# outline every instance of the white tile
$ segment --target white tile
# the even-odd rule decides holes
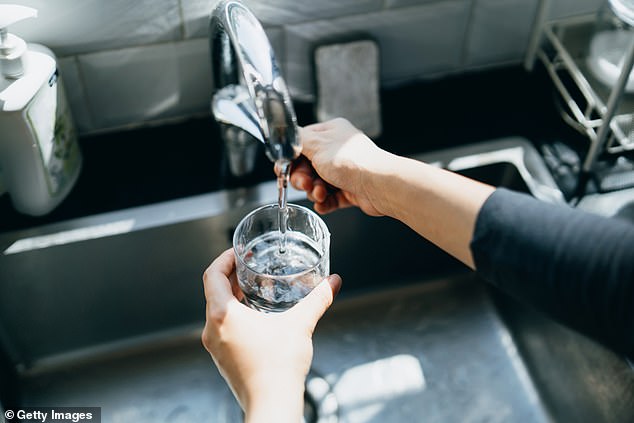
[[[180,86],[179,91],[178,102],[166,113],[172,116],[184,116],[196,113],[210,112],[210,104],[212,93],[211,64],[209,56],[209,51],[208,38],[183,41],[175,44],[178,76]]]
[[[607,0],[550,0],[550,12],[549,17],[552,19],[556,19],[571,16],[596,12],[601,6],[607,2]]]
[[[244,0],[243,3],[249,7],[257,18],[265,25],[282,25],[327,18],[338,17],[353,14],[360,14],[380,10],[383,4],[383,0],[268,0]],[[219,0],[181,0],[184,20],[186,37],[197,37],[208,36],[209,15]]]
[[[209,112],[212,88],[211,70],[208,41],[207,37],[177,42],[81,55],[78,58],[86,88],[85,94],[94,120],[93,130],[107,129],[172,117],[177,117]],[[272,39],[281,42],[281,30],[274,30]]]
[[[309,98],[314,95],[312,61],[312,53],[315,47],[325,40],[350,38],[350,34],[366,34],[379,42],[381,61],[381,80],[386,83],[454,71],[460,66],[463,43],[471,2],[467,0],[443,1],[417,7],[383,11],[378,13],[305,23],[286,27],[286,59],[287,83],[293,96]]]
[[[470,67],[486,66],[495,63],[521,61],[524,56],[533,26],[538,0],[480,0],[475,4],[470,25],[470,31],[467,35],[466,65]]]
[[[178,39],[181,35],[181,21],[177,0],[144,0],[140,1],[112,0],[105,1],[101,0],[24,0],[2,1],[0,3],[17,3],[39,9],[38,18],[23,21],[12,26],[11,31],[24,37],[27,41],[41,43],[47,45],[60,55],[68,55],[83,52],[89,52]]]
[[[176,44],[179,50],[179,54],[188,54],[189,60],[195,61],[197,66],[204,67],[206,72],[210,73],[210,55],[209,42],[208,38],[197,38],[199,39],[187,40]],[[284,62],[284,30],[280,27],[270,27],[265,29],[266,34],[273,49],[277,60],[281,66]],[[191,54],[186,53],[191,50]]]
[[[327,18],[333,18],[353,14],[361,14],[380,10],[383,4],[382,0],[270,0],[266,1],[258,0],[244,0],[245,4],[252,9],[254,14],[264,23],[278,25]]]
[[[116,50],[79,56],[79,61],[85,85],[87,97],[97,129],[109,128],[156,119],[170,115],[181,102],[181,95],[180,67],[174,43],[165,44]]]
[[[83,86],[79,72],[76,57],[70,57],[58,59],[58,66],[72,114],[76,127],[80,134],[88,132],[94,129]]]
[[[204,37],[208,37],[209,21],[211,12],[215,7],[219,0],[181,0],[181,5],[184,25],[185,38]]]

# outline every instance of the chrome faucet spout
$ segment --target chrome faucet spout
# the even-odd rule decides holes
[[[214,117],[219,123],[227,125],[232,125],[242,130],[247,132],[262,143],[266,143],[259,125],[259,119],[255,110],[248,91],[242,85],[228,85],[216,93],[213,97],[212,102],[212,112]]]
[[[273,162],[293,160],[299,156],[301,149],[296,117],[288,91],[268,39],[260,23],[246,6],[236,0],[222,0],[210,15],[210,45],[212,76],[215,93],[212,100],[212,112],[216,120],[222,125],[238,128],[264,144],[266,154]],[[234,141],[224,139],[228,144]]]

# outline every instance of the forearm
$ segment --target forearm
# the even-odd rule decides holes
[[[486,279],[520,300],[546,312],[572,327],[596,338],[623,352],[634,354],[634,237],[633,225],[614,219],[604,218],[566,207],[544,203],[524,195],[505,190],[498,190],[485,204],[477,221],[472,244],[472,249],[478,272]]]
[[[414,160],[385,153],[380,165],[372,170],[366,179],[366,191],[382,213],[403,222],[422,236],[472,268],[475,268],[473,258],[469,247],[479,211],[486,200],[495,189],[491,186],[469,179],[457,174]]]
[[[260,389],[250,395],[245,408],[245,423],[267,423],[271,422],[288,423],[296,423],[302,421],[304,403],[303,399],[304,393],[304,383],[290,383],[283,384],[280,380],[272,383],[268,383]]]

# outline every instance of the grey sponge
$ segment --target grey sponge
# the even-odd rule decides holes
[[[343,117],[349,120],[358,128],[371,137],[380,135],[382,127],[379,94],[379,47],[373,40],[361,40],[352,42],[323,45],[315,49],[315,64],[317,91],[317,120],[323,121],[338,117]]]

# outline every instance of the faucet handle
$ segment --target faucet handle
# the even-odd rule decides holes
[[[295,160],[301,152],[301,145],[296,117],[288,91],[269,41],[260,23],[250,10],[240,2],[232,0],[222,0],[213,11],[210,18],[210,50],[212,62],[212,73],[215,92],[212,103],[212,109],[214,116],[219,122],[232,125],[242,129],[264,143],[267,156],[274,162]]]

